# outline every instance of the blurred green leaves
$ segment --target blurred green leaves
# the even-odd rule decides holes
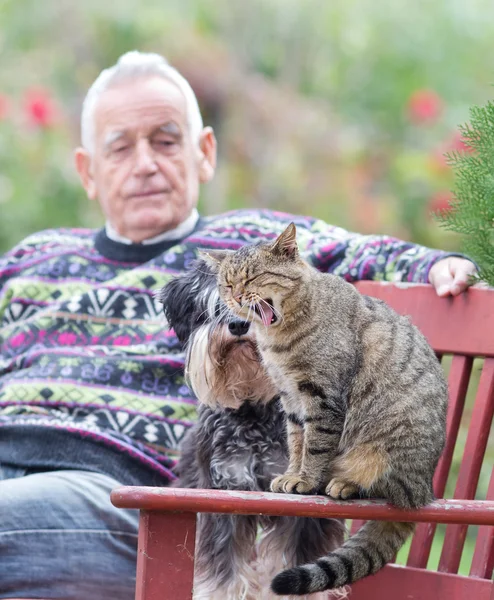
[[[135,48],[162,53],[188,77],[197,93],[207,124],[213,124],[219,137],[220,157],[216,179],[202,191],[201,208],[205,213],[243,206],[261,206],[313,215],[354,230],[388,233],[431,245],[458,248],[458,236],[440,229],[428,215],[446,202],[453,177],[441,155],[456,148],[455,133],[458,124],[468,119],[468,107],[490,99],[494,68],[491,42],[494,32],[494,7],[489,0],[447,0],[410,2],[391,0],[304,0],[166,0],[75,3],[71,0],[3,0],[0,4],[0,98],[8,101],[7,113],[0,108],[0,252],[7,249],[31,231],[54,226],[93,226],[102,222],[97,209],[84,197],[72,165],[72,151],[79,141],[78,122],[83,95],[101,69],[113,64],[121,53]],[[26,96],[32,89],[42,89],[57,107],[57,119],[47,125],[32,123],[26,112]]]

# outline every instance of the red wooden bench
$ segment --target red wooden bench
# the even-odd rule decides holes
[[[456,298],[438,298],[430,286],[361,282],[356,286],[363,293],[381,298],[403,314],[408,314],[427,337],[439,356],[453,355],[449,374],[450,400],[447,444],[434,479],[436,497],[443,498],[462,419],[468,419],[468,430],[453,499],[439,500],[420,510],[404,512],[377,501],[334,502],[326,498],[249,492],[236,492],[162,488],[124,487],[113,490],[112,501],[116,506],[141,509],[139,531],[136,600],[190,600],[192,596],[196,513],[201,512],[339,517],[353,520],[352,531],[367,519],[377,519],[419,522],[410,550],[406,566],[388,565],[378,573],[353,584],[350,600],[494,600],[494,584],[491,578],[494,565],[494,473],[485,454],[494,411],[494,290],[472,289]],[[468,576],[457,575],[468,525],[479,526]],[[426,570],[437,523],[448,523],[437,571]],[[472,372],[474,357],[485,357],[473,406],[464,412],[465,401]],[[486,495],[480,499],[474,498],[481,473],[489,479]]]

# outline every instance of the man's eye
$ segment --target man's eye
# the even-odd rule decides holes
[[[160,146],[165,147],[170,147],[175,145],[177,143],[173,140],[157,140],[155,143]]]
[[[129,146],[127,145],[121,145],[123,146],[118,146],[113,148],[113,152],[116,153],[122,153],[128,150]]]

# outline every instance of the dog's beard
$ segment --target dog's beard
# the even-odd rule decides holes
[[[276,390],[263,366],[255,344],[250,337],[237,338],[228,333],[226,326],[219,326],[212,329],[210,325],[204,325],[195,331],[188,344],[186,360],[186,377],[199,401],[213,408],[225,408],[238,409],[245,400],[264,402],[271,400],[276,394]]]

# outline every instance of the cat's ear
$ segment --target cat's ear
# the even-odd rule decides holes
[[[211,268],[215,273],[217,273],[221,264],[225,258],[234,251],[228,250],[206,249],[200,249],[198,253],[199,257],[203,259]]]
[[[292,222],[280,235],[275,241],[271,247],[272,252],[292,259],[298,256],[298,248],[296,238],[296,225]]]

